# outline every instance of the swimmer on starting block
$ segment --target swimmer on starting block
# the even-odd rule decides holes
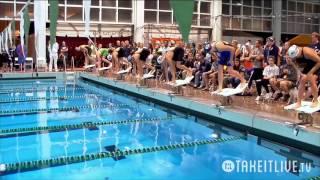
[[[299,81],[298,94],[297,102],[295,108],[296,109],[302,106],[302,100],[304,99],[305,87],[306,83],[310,81],[313,98],[312,102],[311,107],[316,107],[319,105],[318,98],[318,91],[316,79],[314,75],[317,74],[318,71],[320,67],[320,58],[314,50],[308,47],[299,47],[295,45],[292,45],[288,50],[288,55],[294,62],[294,63],[300,67],[303,67]]]
[[[224,66],[227,66],[227,70],[230,75],[240,79],[241,83],[239,88],[244,89],[246,85],[246,81],[242,75],[237,71],[233,70],[233,68],[232,66],[235,52],[235,48],[230,44],[226,42],[222,41],[217,41],[219,42],[214,42],[212,45],[212,52],[216,53],[218,58],[218,87],[217,91],[213,92],[217,94],[223,90],[223,81],[224,77],[223,74]]]

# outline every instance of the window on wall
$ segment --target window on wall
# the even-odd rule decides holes
[[[243,29],[251,30],[252,28],[252,20],[250,19],[242,19]]]
[[[230,19],[232,18],[226,17],[222,17],[222,25],[224,29],[229,29],[230,27]]]
[[[64,5],[65,4],[65,0],[59,0],[58,2],[59,4],[63,4]]]
[[[211,22],[211,16],[209,15],[202,15],[201,13],[200,18],[200,26],[210,26]]]
[[[132,0],[118,0],[118,6],[121,7],[128,8],[132,8]]]
[[[241,4],[242,2],[242,0],[232,0],[232,4]]]
[[[0,16],[1,18],[8,17],[13,17],[14,13],[14,4],[10,3],[0,3],[1,10],[0,12]],[[21,6],[20,10],[22,8]]]
[[[157,0],[145,0],[144,3],[145,9],[157,9]]]
[[[99,12],[100,12],[98,8],[91,8],[90,11],[90,20],[93,21],[99,21],[100,20],[99,16]]]
[[[91,6],[99,6],[100,4],[100,0],[91,0]]]
[[[172,19],[171,14],[173,13],[169,12],[159,12],[159,23],[162,24],[170,24],[172,23]]]
[[[82,21],[82,7],[67,7],[67,20],[74,21]]]
[[[107,7],[116,7],[116,0],[102,0],[102,6]]]
[[[201,2],[200,5],[200,12],[203,13],[210,13],[210,2]]]
[[[116,20],[116,9],[110,9],[102,8],[102,21],[111,22],[115,22]]]
[[[198,14],[193,14],[192,21],[192,25],[196,25],[194,26],[198,25]]]
[[[244,6],[243,9],[243,15],[250,16],[252,15],[252,11],[251,13],[252,9],[253,8]]]
[[[67,7],[67,20],[74,21],[82,21],[82,7]]]
[[[168,0],[161,0],[159,3],[159,9],[162,10],[170,10],[171,9],[170,5],[170,1]]]
[[[304,3],[300,2],[298,2],[297,5],[297,11],[300,12],[304,12]]]
[[[263,30],[266,31],[271,31],[272,29],[271,25],[272,25],[271,21],[265,20],[263,20]]]
[[[253,12],[254,16],[261,16],[262,15],[261,11],[262,13],[262,9],[260,8],[254,8]]]
[[[281,28],[282,32],[287,32],[287,23],[286,22],[282,22],[281,24]]]
[[[120,9],[118,11],[118,21],[120,22],[127,23],[131,23],[132,19],[132,10]]]
[[[252,22],[252,29],[257,31],[261,31],[262,29],[262,21],[259,19],[253,19]]]
[[[232,15],[241,15],[241,6],[232,6]]]
[[[318,5],[314,4],[313,7],[313,13],[320,13],[320,4]],[[319,18],[319,17],[318,16],[318,18]]]
[[[272,8],[272,0],[264,0],[264,7],[267,8]]]
[[[253,3],[254,5],[255,6],[261,7],[262,5],[262,0],[252,0],[255,2]]]
[[[82,2],[84,1],[80,0],[67,0],[67,2],[66,0],[67,4],[74,5],[82,5]]]
[[[292,11],[296,11],[296,1],[288,1],[288,10]]]
[[[252,4],[252,0],[243,0],[243,5],[251,6]]]
[[[192,12],[198,12],[198,6],[199,2],[198,1],[194,1],[194,11]]]
[[[241,27],[241,19],[239,18],[233,18],[232,21],[231,27],[234,29],[240,29]]]
[[[230,15],[230,6],[226,4],[223,4],[222,7],[222,14],[226,15]]]
[[[287,10],[287,0],[282,0],[282,8],[283,10]]]
[[[65,7],[63,6],[59,6],[59,11],[58,20],[64,21],[65,19]]]
[[[306,3],[305,6],[305,12],[307,13],[311,13],[312,11],[312,4]]]
[[[145,20],[144,19],[145,23],[149,23],[156,24],[157,22],[157,12],[155,11],[146,11],[144,12]]]

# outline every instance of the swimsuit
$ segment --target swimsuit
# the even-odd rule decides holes
[[[216,53],[218,57],[218,64],[221,65],[232,66],[232,62],[230,61],[233,61],[229,58],[231,58],[231,52],[229,51],[221,51],[221,52],[215,47],[217,46],[214,46],[215,50],[214,50]],[[230,44],[223,42],[225,46],[226,45],[233,47]]]
[[[173,51],[173,56],[172,60],[177,61],[183,61],[184,55],[184,49],[180,47],[176,47]]]
[[[141,52],[140,53],[140,60],[145,61],[146,61],[147,57],[150,55],[150,51],[147,49],[143,48]]]
[[[296,62],[299,66],[303,67],[302,74],[308,74],[311,69],[316,65],[316,64],[317,63],[312,60],[305,58],[303,53],[303,49],[302,47],[301,54],[302,57],[298,58],[296,58]],[[316,71],[314,74],[315,74],[318,72]]]

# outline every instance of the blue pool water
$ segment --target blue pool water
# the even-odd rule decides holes
[[[77,163],[39,169],[35,168],[31,170],[20,172],[0,173],[0,179],[99,179],[103,180],[108,179],[211,179],[215,178],[234,179],[302,179],[320,175],[320,157],[306,152],[268,141],[268,140],[238,131],[189,115],[174,111],[164,107],[116,92],[106,88],[84,81],[78,81],[76,85],[65,85],[63,81],[47,80],[32,81],[28,80],[14,80],[10,81],[0,81],[0,111],[10,110],[6,115],[0,113],[0,130],[19,128],[79,124],[86,122],[104,122],[108,121],[157,118],[164,118],[163,120],[99,126],[95,129],[79,129],[50,132],[33,133],[16,136],[0,136],[0,164],[16,163],[29,161],[44,160],[59,157],[77,156],[106,151],[105,147],[114,145],[120,150],[125,150],[176,144],[211,139],[245,136],[245,138],[226,142],[169,150],[131,155],[119,160],[108,158],[99,159]],[[242,165],[239,171],[226,172],[221,166],[227,159],[235,163],[239,161],[266,162],[271,161],[279,163],[296,160],[300,163],[307,163],[311,167],[300,165],[299,172],[289,172],[281,171],[280,167],[269,171],[259,173],[257,169],[246,170]],[[36,112],[40,109],[64,108],[65,107],[77,107],[79,111],[66,111]],[[35,109],[35,113],[26,113],[31,109]],[[12,110],[27,112],[18,114]],[[108,105],[104,107],[98,107],[94,105]]]

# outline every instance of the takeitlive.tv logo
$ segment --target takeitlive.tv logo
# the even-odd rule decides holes
[[[274,160],[234,160],[236,161],[228,160],[224,160],[222,164],[222,170],[228,173],[234,172],[241,173],[279,173],[288,172],[296,174],[297,173],[310,172],[312,168],[312,164],[308,162],[300,162],[296,160],[278,160],[280,161]]]

